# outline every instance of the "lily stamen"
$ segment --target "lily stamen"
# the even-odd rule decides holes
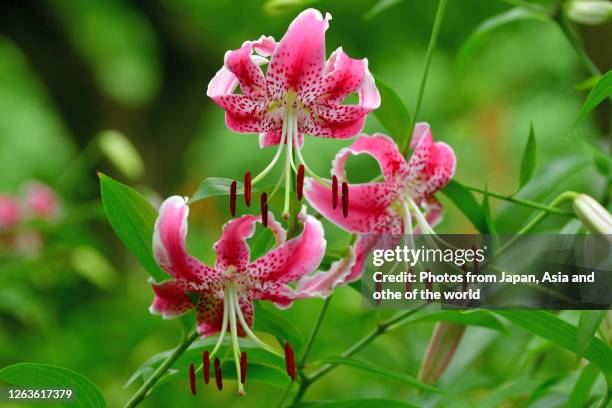
[[[349,190],[348,183],[343,181],[342,186],[342,204],[343,216],[346,218],[348,216],[349,206]]]
[[[195,368],[193,363],[191,363],[189,369],[190,389],[193,396],[197,395],[196,394],[196,379]]]
[[[286,342],[284,347],[285,353],[285,358],[287,374],[293,379],[297,378],[296,377],[296,373],[295,358],[294,352],[291,346],[288,342]]]
[[[218,358],[215,358],[214,362],[214,366],[216,385],[218,389],[218,390],[222,390],[223,386],[222,377],[222,371],[220,366],[220,362]]]
[[[245,203],[247,207],[250,207],[251,199],[252,184],[251,179],[251,173],[252,172],[248,171],[245,173],[244,180],[244,195]]]
[[[233,180],[231,184],[230,189],[230,213],[233,218],[236,214],[236,205],[237,185],[237,181]]]
[[[333,175],[332,180],[332,209],[336,209],[337,208],[338,200],[338,180],[336,175]]]
[[[240,364],[241,372],[240,381],[243,385],[244,384],[246,380],[247,370],[247,353],[243,351],[240,356]]]
[[[203,370],[203,377],[205,384],[209,384],[210,378],[210,354],[208,351],[204,351],[203,354],[202,362]]]
[[[304,171],[305,167],[304,164],[300,164],[297,175],[296,183],[297,197],[299,201],[301,201],[303,196],[304,175]]]
[[[264,192],[262,192],[260,200],[260,206],[262,217],[262,225],[267,228],[268,220],[268,213],[267,198],[267,194]]]

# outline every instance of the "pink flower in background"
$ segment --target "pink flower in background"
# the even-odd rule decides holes
[[[0,230],[9,229],[17,225],[21,221],[22,217],[22,212],[18,200],[11,196],[5,195],[0,195]]]
[[[174,318],[196,308],[198,333],[204,338],[219,333],[219,339],[210,357],[217,351],[228,328],[232,336],[237,373],[240,379],[240,353],[237,337],[246,335],[269,351],[280,354],[257,338],[251,329],[253,322],[253,300],[270,300],[280,307],[288,307],[297,297],[289,284],[314,271],[323,257],[326,246],[321,223],[313,217],[302,212],[299,217],[304,229],[300,235],[286,242],[286,232],[274,219],[271,212],[268,216],[268,225],[276,239],[277,246],[256,260],[250,260],[250,251],[246,241],[254,234],[256,222],[261,222],[260,216],[244,215],[225,224],[221,238],[214,246],[217,257],[215,266],[208,266],[188,254],[185,244],[187,229],[188,206],[185,198],[173,196],[163,201],[154,230],[153,251],[156,260],[161,267],[172,276],[171,280],[153,284],[155,297],[149,311],[167,318]],[[242,385],[239,380],[239,392],[243,393]]]
[[[441,219],[442,207],[434,195],[438,190],[448,183],[454,174],[456,163],[455,155],[451,147],[442,142],[434,142],[428,124],[420,123],[416,125],[411,144],[413,153],[409,161],[405,160],[394,141],[381,133],[371,136],[363,135],[357,138],[351,146],[340,151],[333,162],[332,174],[342,181],[346,181],[345,162],[352,155],[366,153],[377,159],[382,171],[384,181],[361,184],[349,184],[349,211],[345,217],[340,206],[333,207],[331,190],[314,179],[307,179],[305,183],[305,196],[314,208],[332,222],[348,231],[360,234],[354,249],[354,261],[349,263],[345,259],[338,261],[329,272],[320,272],[301,281],[298,289],[313,296],[336,285],[353,281],[359,278],[363,270],[365,260],[374,246],[379,245],[381,239],[391,240],[393,235],[410,234],[414,232],[413,222],[416,221],[416,230],[428,234],[434,234],[432,226]]]
[[[331,15],[323,15],[315,9],[308,9],[299,14],[278,44],[272,37],[261,36],[258,41],[245,41],[240,49],[226,52],[223,66],[208,85],[207,94],[211,99],[225,110],[226,125],[233,131],[240,133],[258,133],[261,147],[279,145],[275,156],[266,168],[251,180],[251,172],[245,174],[245,186],[249,189],[263,179],[273,168],[279,159],[286,144],[287,152],[283,175],[285,179],[285,205],[283,214],[287,216],[291,174],[292,168],[297,175],[297,185],[301,187],[304,171],[314,176],[300,153],[304,134],[327,138],[351,138],[362,130],[367,114],[380,106],[380,96],[368,67],[367,59],[352,59],[340,48],[336,49],[326,62],[325,35]],[[347,96],[354,93],[358,94],[358,103],[353,105],[342,105]],[[292,150],[294,146],[300,163],[299,171],[294,163]],[[245,202],[250,206],[250,198],[245,194]],[[239,85],[242,93],[234,93]],[[265,75],[261,67],[267,64]],[[298,196],[301,200],[301,192],[298,187]]]
[[[33,216],[44,219],[50,219],[57,215],[58,209],[57,197],[54,191],[46,185],[38,182],[31,182],[25,186],[25,201],[27,208],[31,211]]]

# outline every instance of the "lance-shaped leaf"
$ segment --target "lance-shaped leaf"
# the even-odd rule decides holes
[[[139,260],[155,281],[159,282],[170,277],[165,272],[161,270],[153,258],[152,247],[153,228],[157,215],[155,208],[139,193],[127,186],[101,173],[97,173],[100,179],[101,193],[105,212],[114,230],[124,244]]]
[[[610,70],[600,78],[590,92],[580,112],[575,125],[580,124],[584,119],[586,115],[601,103],[604,99],[609,98],[612,94],[612,70]]]
[[[408,111],[401,99],[393,89],[379,78],[375,76],[376,84],[380,94],[381,100],[381,106],[372,112],[389,133],[399,147],[400,151],[404,151],[404,147],[410,144],[412,125],[412,121]]]
[[[467,188],[457,181],[451,180],[445,187],[441,189],[441,192],[453,202],[457,207],[470,221],[479,232],[486,233],[487,229],[486,221],[480,204],[476,200],[471,192]]]
[[[583,310],[581,312],[578,324],[577,359],[580,359],[592,342],[595,335],[608,310]]]
[[[533,124],[531,124],[530,129],[528,140],[524,150],[521,162],[519,181],[519,186],[517,191],[523,187],[530,181],[533,176],[535,171],[537,158],[536,151],[536,143],[534,131]]]

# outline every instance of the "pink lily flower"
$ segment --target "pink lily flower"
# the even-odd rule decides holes
[[[416,232],[435,234],[432,227],[441,219],[442,206],[433,195],[453,177],[456,165],[456,158],[453,149],[445,143],[433,141],[429,125],[425,123],[418,123],[415,128],[411,144],[413,152],[409,162],[403,157],[394,141],[386,135],[378,134],[371,136],[363,135],[357,138],[351,146],[340,151],[333,162],[332,175],[343,181],[347,180],[344,167],[349,156],[367,153],[378,161],[384,178],[382,182],[348,185],[350,199],[348,214],[344,215],[341,206],[333,206],[331,190],[316,180],[309,178],[305,180],[305,196],[313,207],[330,221],[348,231],[359,234],[353,253],[348,255],[354,260],[342,259],[332,265],[331,269],[303,279],[298,286],[298,291],[311,296],[325,296],[335,286],[357,280],[362,274],[367,256],[375,245],[388,245],[402,234],[411,235]]]
[[[300,151],[305,133],[324,138],[351,138],[362,130],[367,114],[380,106],[380,96],[368,67],[367,59],[352,59],[339,47],[325,62],[325,34],[332,16],[326,14],[324,18],[321,13],[313,8],[298,14],[279,43],[269,36],[261,36],[257,41],[246,41],[239,49],[226,52],[224,64],[208,85],[207,95],[225,110],[226,125],[233,131],[240,133],[258,133],[261,147],[279,145],[276,155],[266,168],[249,182],[255,184],[268,174],[280,157],[286,144],[287,152],[284,176],[286,196],[290,187],[291,167],[296,173],[292,150],[294,146],[299,160],[308,172],[314,175],[305,163]],[[358,93],[359,101],[357,105],[343,105],[342,102],[349,94]],[[239,84],[242,92],[238,94],[234,92]],[[265,75],[261,68],[268,63]]]
[[[39,182],[29,182],[25,188],[25,202],[29,210],[31,211],[33,216],[43,219],[50,219],[56,216],[59,210],[58,206],[57,197],[54,191],[46,185]]]
[[[262,221],[260,216],[246,215],[230,221],[224,225],[221,238],[214,246],[217,257],[214,267],[206,265],[190,255],[186,248],[187,220],[189,209],[185,197],[173,196],[163,201],[155,226],[153,241],[153,252],[158,265],[172,276],[170,280],[160,283],[152,283],[155,296],[149,311],[167,318],[175,318],[195,308],[197,319],[197,330],[203,338],[219,333],[218,342],[207,358],[212,360],[229,328],[231,335],[238,379],[242,378],[241,355],[237,336],[247,336],[267,350],[278,355],[282,354],[259,339],[252,331],[254,315],[253,300],[268,300],[283,308],[288,307],[298,297],[288,284],[314,271],[322,260],[326,246],[322,225],[318,220],[302,211],[298,217],[303,226],[301,234],[290,240],[286,241],[286,232],[269,212],[267,222],[276,239],[276,247],[256,260],[250,260],[250,251],[246,241],[255,232],[255,224]],[[244,394],[243,381],[238,381],[239,394]]]

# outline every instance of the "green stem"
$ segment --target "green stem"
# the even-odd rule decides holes
[[[183,353],[198,337],[197,329],[196,331],[195,329],[187,335],[176,348],[162,363],[125,405],[124,408],[132,408],[137,406],[147,395],[151,389],[163,375]]]
[[[550,214],[550,211],[543,210],[520,230],[517,233],[514,237],[505,243],[499,250],[496,255],[497,257],[503,252],[509,248],[520,236],[526,234],[530,232],[545,218]],[[566,201],[573,201],[577,197],[578,193],[571,191],[566,191],[555,198],[549,205],[551,208],[556,207]]]
[[[570,43],[576,52],[581,62],[591,75],[597,76],[602,74],[587,54],[581,42],[572,27],[563,14],[562,7],[559,7],[555,15],[555,20],[559,25],[563,33]]]
[[[438,6],[426,55],[424,69],[421,81],[412,121],[410,134],[412,134],[420,109],[425,89],[432,56],[436,45],[447,1],[445,0],[439,0]],[[410,144],[408,139],[402,149],[403,156],[406,156],[409,152]]]
[[[566,216],[573,217],[575,216],[573,212],[560,209],[555,207],[552,203],[548,205],[543,204],[529,200],[519,198],[512,196],[508,196],[488,190],[486,192],[489,196],[493,197],[520,205],[533,208],[549,213]],[[472,191],[484,194],[486,190],[476,187],[467,185],[462,183],[463,186]]]
[[[300,361],[298,365],[300,375],[303,381],[307,378],[303,375],[302,370],[305,365],[307,358],[312,346],[321,326],[323,320],[325,316],[328,309],[329,304],[331,300],[331,296],[326,298],[321,310],[310,335],[305,348],[304,352]],[[278,404],[278,408],[282,407],[285,401],[289,395],[294,382],[292,379]]]
[[[364,337],[359,340],[346,350],[339,356],[342,358],[347,358],[360,351],[379,336],[388,332],[398,327],[402,321],[428,305],[426,304],[401,313],[381,323],[372,331]],[[311,385],[337,366],[336,362],[325,365],[311,375],[304,377],[292,404],[293,405],[300,401],[309,387]]]
[[[331,301],[332,296],[328,296],[325,300],[319,315],[308,340],[303,354],[299,364],[297,368],[303,368],[306,362],[306,360],[314,342],[322,323],[327,311],[329,305]]]

